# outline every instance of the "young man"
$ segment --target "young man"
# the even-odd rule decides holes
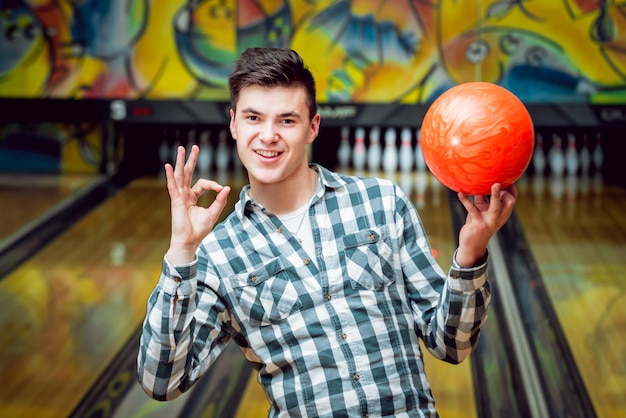
[[[505,191],[494,183],[490,201],[484,196],[458,196],[469,213],[447,276],[434,259],[417,212],[403,191],[389,180],[346,176],[307,162],[306,148],[318,135],[321,120],[316,108],[314,78],[295,51],[282,49],[248,49],[236,63],[229,80],[231,95],[230,128],[241,160],[249,175],[249,184],[243,188],[233,213],[216,225],[230,189],[205,178],[190,186],[199,148],[193,147],[186,163],[184,148],[179,148],[176,165],[165,167],[172,214],[172,236],[158,284],[149,300],[138,359],[138,377],[148,395],[161,400],[175,399],[203,375],[232,339],[256,370],[271,403],[270,416],[397,416],[410,417],[437,416],[434,402],[424,371],[419,337],[434,357],[457,364],[471,353],[485,319],[490,293],[486,280],[487,242],[511,215],[517,195],[514,185]],[[207,209],[195,205],[200,195],[209,190],[217,192],[215,200]]]

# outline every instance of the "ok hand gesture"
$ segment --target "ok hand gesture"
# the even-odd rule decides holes
[[[172,226],[170,247],[166,255],[167,260],[172,264],[185,264],[194,260],[196,251],[202,240],[214,227],[227,202],[227,198],[231,187],[221,185],[214,181],[200,178],[192,187],[191,183],[199,152],[198,145],[193,145],[186,163],[185,161],[185,148],[180,146],[177,151],[177,156],[174,168],[169,164],[165,165],[167,185],[171,203]],[[197,205],[198,200],[205,191],[213,191],[217,192],[215,199],[208,208],[202,207]]]

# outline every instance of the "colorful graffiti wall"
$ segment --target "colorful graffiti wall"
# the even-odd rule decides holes
[[[576,0],[249,0],[0,0],[0,98],[145,99],[189,99],[215,101],[228,101],[227,77],[234,59],[244,48],[256,46],[290,47],[301,53],[318,79],[318,98],[323,103],[426,103],[452,85],[473,80],[495,82],[508,88],[526,102],[610,104],[626,102],[626,1]]]

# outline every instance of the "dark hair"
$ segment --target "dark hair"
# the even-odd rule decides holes
[[[273,87],[304,87],[311,120],[317,113],[315,82],[313,75],[305,65],[300,55],[292,49],[268,48],[247,48],[235,62],[232,72],[229,77],[229,85],[232,110],[236,111],[240,91],[246,87],[252,86]]]

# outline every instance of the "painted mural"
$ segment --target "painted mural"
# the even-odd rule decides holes
[[[626,103],[626,0],[342,0],[29,0],[0,0],[0,98],[91,98],[228,100],[227,79],[234,58],[247,47],[262,46],[290,47],[301,53],[318,79],[318,97],[322,103],[426,103],[454,84],[475,80],[494,82],[509,88],[525,102],[600,103]]]

